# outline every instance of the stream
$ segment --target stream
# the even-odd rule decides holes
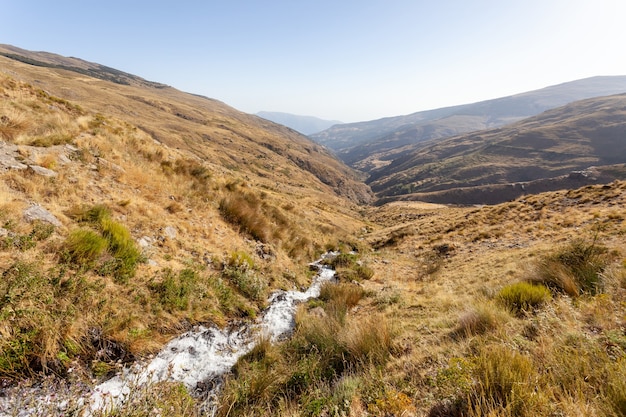
[[[295,314],[298,303],[319,296],[322,284],[334,279],[335,271],[323,265],[323,259],[337,255],[330,253],[310,265],[318,270],[309,288],[305,291],[290,291],[276,290],[268,299],[269,306],[255,323],[222,329],[201,326],[170,341],[154,358],[147,362],[135,364],[122,370],[118,375],[94,387],[84,400],[84,415],[88,416],[91,412],[111,410],[121,405],[133,395],[134,390],[146,385],[162,381],[181,382],[192,392],[202,387],[208,392],[209,403],[205,405],[208,410],[214,409],[216,404],[210,404],[211,397],[215,398],[219,392],[221,376],[230,371],[240,357],[252,350],[258,340],[264,337],[275,341],[288,334],[295,327]],[[9,416],[28,416],[39,415],[36,405],[20,410],[19,403],[5,397],[0,399],[0,417]],[[49,404],[51,400],[48,395],[41,399],[42,403]],[[57,408],[61,413],[65,404],[59,403]]]

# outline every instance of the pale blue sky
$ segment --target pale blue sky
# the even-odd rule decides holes
[[[1,0],[0,42],[31,50],[41,50],[100,63],[187,91],[216,98],[244,112],[279,111],[350,122],[398,115],[503,96],[595,75],[626,75],[625,30],[626,4],[623,0],[316,0],[263,0],[149,1],[115,0]]]

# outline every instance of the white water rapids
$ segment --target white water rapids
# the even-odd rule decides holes
[[[336,271],[322,265],[321,261],[326,257],[335,254],[330,254],[311,264],[319,270],[307,291],[276,291],[269,298],[269,306],[255,324],[247,324],[235,329],[224,329],[201,327],[183,334],[169,342],[158,355],[146,364],[136,364],[123,370],[120,374],[97,386],[93,390],[90,397],[85,399],[85,416],[96,410],[111,410],[119,406],[132,395],[135,388],[162,381],[182,382],[191,392],[200,385],[215,381],[231,369],[240,357],[251,351],[260,338],[265,337],[275,341],[289,332],[294,328],[297,303],[319,296],[322,284],[333,279]],[[33,408],[19,410],[11,409],[10,399],[0,399],[0,416],[27,416],[38,415],[37,410]],[[50,398],[42,398],[42,401],[49,403]],[[64,406],[59,403],[59,410]]]

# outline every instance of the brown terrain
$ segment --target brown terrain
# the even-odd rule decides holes
[[[3,46],[0,72],[0,415],[17,415],[29,405],[40,415],[85,415],[81,396],[128,364],[151,356],[173,337],[198,324],[223,326],[252,321],[264,309],[271,290],[307,287],[311,277],[308,264],[329,249],[341,252],[332,262],[339,282],[323,286],[320,298],[299,305],[294,334],[276,344],[264,339],[227,374],[218,397],[217,415],[366,416],[626,416],[626,182],[617,180],[625,163],[614,159],[623,151],[623,96],[586,101],[522,122],[516,127],[458,137],[414,150],[388,177],[380,176],[371,185],[395,191],[400,184],[416,184],[428,165],[433,173],[411,192],[431,193],[441,205],[418,201],[374,201],[362,179],[322,147],[289,129],[237,111],[218,101],[195,96],[96,64]],[[93,415],[112,416],[205,416],[206,386],[193,390],[172,381],[138,387],[129,402]],[[491,175],[494,189],[481,188],[485,197],[474,205],[459,205],[455,193],[469,203],[475,186]],[[560,182],[557,190],[533,177],[535,162]]]

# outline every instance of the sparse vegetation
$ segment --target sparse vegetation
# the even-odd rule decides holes
[[[48,93],[4,75],[0,76],[0,132],[7,158],[17,166],[0,174],[0,376],[5,400],[20,407],[37,400],[38,393],[51,392],[68,406],[64,414],[81,414],[78,398],[127,363],[159,351],[168,340],[195,325],[253,322],[273,289],[305,288],[311,280],[307,264],[325,249],[342,252],[331,263],[338,271],[339,283],[323,285],[320,298],[299,305],[293,335],[275,343],[263,338],[226,376],[218,407],[219,415],[420,415],[439,416],[624,415],[626,343],[623,314],[626,301],[625,182],[533,195],[495,206],[449,207],[403,202],[376,207],[357,207],[332,190],[364,202],[364,190],[343,167],[298,135],[265,129],[257,121],[210,100],[131,85],[122,94],[113,87],[97,88],[66,73],[60,87],[54,68],[24,66],[0,57],[5,67],[23,79],[45,83]],[[200,415],[205,409],[201,399],[179,384],[167,382],[136,387],[129,402],[103,415]],[[54,213],[62,226],[26,221],[23,212],[34,201]],[[61,98],[77,82],[83,92],[80,106]],[[49,178],[17,164],[46,166],[57,175]],[[36,412],[54,415],[53,404],[44,404]],[[423,168],[441,172],[448,168],[437,162]]]

